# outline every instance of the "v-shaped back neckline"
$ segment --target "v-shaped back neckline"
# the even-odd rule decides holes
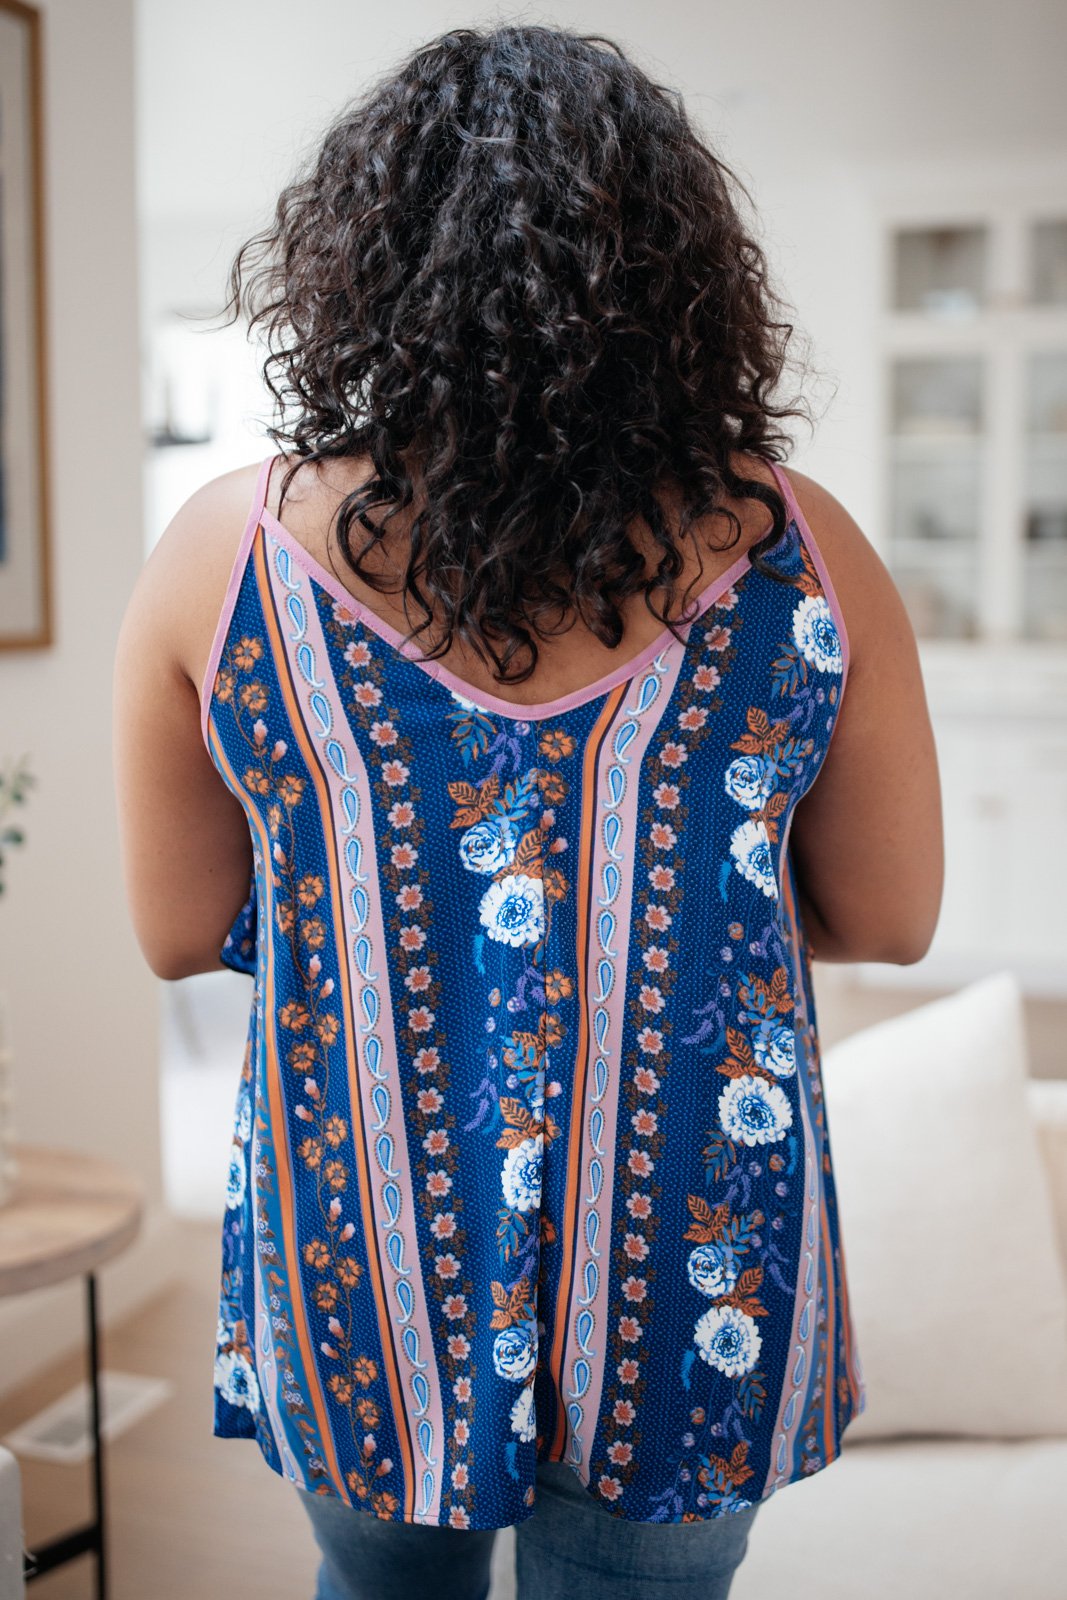
[[[286,550],[307,575],[360,623],[409,662],[469,704],[517,722],[545,720],[596,701],[621,684],[630,681],[668,649],[686,649],[690,630],[752,566],[748,549],[725,570],[698,594],[695,614],[679,625],[684,643],[666,627],[635,656],[626,660],[589,684],[551,700],[519,704],[471,684],[441,662],[424,658],[414,640],[406,640],[401,632],[360,601],[263,505],[259,508],[258,522]]]

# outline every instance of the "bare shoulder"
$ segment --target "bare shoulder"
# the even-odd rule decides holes
[[[213,477],[195,490],[173,514],[143,568],[130,606],[136,606],[142,625],[149,626],[174,665],[199,688],[234,564],[251,511],[260,462],[255,462]]]
[[[821,555],[844,620],[851,652],[850,674],[878,651],[915,640],[902,598],[883,559],[851,513],[833,493],[816,480],[791,467],[783,469],[791,485],[802,516],[815,546]]]

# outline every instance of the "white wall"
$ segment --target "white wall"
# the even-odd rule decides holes
[[[136,322],[138,239],[135,205],[132,0],[48,0],[44,10],[45,210],[49,429],[56,641],[52,648],[0,654],[0,749],[9,754],[29,753],[38,781],[25,811],[26,846],[9,854],[0,919],[0,983],[9,994],[14,1058],[16,1135],[21,1141],[75,1149],[119,1161],[142,1180],[150,1216],[139,1244],[101,1272],[101,1306],[105,1320],[152,1291],[173,1265],[165,1249],[166,1223],[160,1214],[158,985],[135,945],[122,889],[111,761],[111,679],[114,645],[123,609],[142,558],[139,354]],[[0,1382],[6,1387],[82,1336],[82,1287],[76,1283],[0,1303]]]

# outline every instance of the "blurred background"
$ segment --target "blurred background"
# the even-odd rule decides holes
[[[270,217],[276,194],[342,104],[414,45],[450,27],[524,19],[610,35],[654,77],[681,89],[690,114],[751,190],[772,268],[814,357],[818,434],[799,433],[792,465],[822,482],[853,514],[891,568],[917,632],[942,768],[947,854],[945,905],[930,954],[914,967],[815,967],[823,1047],[996,971],[1014,973],[1023,996],[1029,1076],[1067,1079],[1067,229],[1067,11],[1045,0],[868,0],[765,1],[760,7],[583,0],[564,11],[466,7],[430,0],[388,7],[272,0],[48,0],[41,4],[45,358],[54,619],[51,645],[0,653],[0,755],[28,751],[38,778],[0,908],[0,986],[7,991],[17,1137],[111,1157],[139,1177],[148,1199],[141,1236],[103,1275],[106,1350],[113,1366],[167,1376],[189,1405],[160,1409],[113,1442],[117,1593],[187,1594],[193,1582],[226,1582],[231,1594],[309,1589],[310,1538],[255,1450],[209,1438],[214,1298],[230,1129],[252,984],[229,970],[165,985],[150,975],[133,941],[121,885],[111,779],[110,672],[115,636],[136,571],[180,503],[209,477],[267,455],[270,408],[244,328],[215,328],[235,248]],[[0,1424],[11,1428],[68,1388],[81,1372],[79,1291],[73,1283],[0,1302]],[[27,1522],[39,1538],[64,1526],[88,1494],[73,1468],[26,1459]],[[88,1592],[84,1562],[37,1584],[44,1597]],[[266,1534],[231,1533],[238,1505]],[[267,1532],[290,1529],[282,1555],[269,1555]]]

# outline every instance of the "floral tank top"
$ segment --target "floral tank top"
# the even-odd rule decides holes
[[[267,458],[233,567],[202,690],[202,733],[213,764],[246,812],[255,860],[250,890],[219,957],[254,980],[225,1203],[214,1383],[214,1434],[254,1439],[270,1467],[290,1482],[390,1520],[476,1530],[515,1524],[534,1514],[538,1462],[565,1461],[609,1514],[650,1524],[716,1519],[830,1464],[866,1398],[850,1312],[822,1084],[811,974],[788,843],[793,810],[819,774],[841,709],[849,639],[827,569],[784,473],[774,468],[789,519],[767,575],[744,554],[700,595],[696,618],[587,687],[552,702],[521,706],[472,688],[360,604],[266,508]]]

